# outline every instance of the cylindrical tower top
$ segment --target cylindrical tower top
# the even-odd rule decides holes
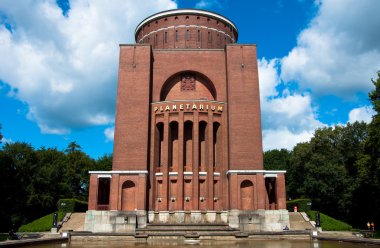
[[[157,13],[146,18],[138,25],[135,31],[135,37],[136,43],[152,44],[153,49],[189,48],[192,49],[196,48],[211,49],[220,49],[229,43],[236,43],[238,36],[238,30],[235,24],[225,17],[213,12],[195,9],[176,9]]]

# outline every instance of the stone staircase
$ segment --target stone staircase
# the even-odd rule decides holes
[[[156,223],[152,224],[148,224],[145,228],[137,228],[135,233],[139,235],[162,236],[182,236],[190,238],[194,238],[198,237],[202,235],[207,236],[225,236],[237,234],[240,232],[239,229],[232,228],[227,225],[229,224],[212,224],[208,223],[202,224],[165,224]]]
[[[59,231],[61,232],[70,231],[68,230],[77,231],[82,231],[84,230],[84,226],[85,218],[86,213],[72,213],[66,222],[65,221]]]
[[[309,230],[313,229],[313,227],[308,218],[306,217],[308,219],[305,219],[306,214],[305,213],[295,212],[289,212],[290,230]]]

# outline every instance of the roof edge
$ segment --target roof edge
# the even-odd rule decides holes
[[[238,29],[236,25],[230,20],[222,15],[219,14],[214,12],[204,10],[196,9],[172,9],[170,10],[162,11],[154,14],[146,18],[140,22],[137,26],[135,30],[135,37],[144,24],[151,21],[167,16],[172,16],[178,14],[197,14],[212,17],[223,21],[229,24],[235,29],[237,35],[236,38],[237,41],[238,33]]]

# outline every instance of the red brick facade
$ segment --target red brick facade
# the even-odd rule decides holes
[[[154,211],[216,211],[274,209],[286,209],[285,198],[285,182],[284,171],[264,171],[263,166],[260,106],[256,45],[236,45],[238,34],[236,26],[223,16],[210,12],[198,10],[174,10],[159,13],[149,17],[138,25],[135,35],[137,44],[120,46],[120,57],[114,147],[113,170],[109,172],[91,172],[89,199],[89,210]],[[107,185],[109,179],[109,201],[104,200],[107,196],[99,185]]]

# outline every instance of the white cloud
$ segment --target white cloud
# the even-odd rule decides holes
[[[114,127],[108,127],[110,128],[106,128],[104,131],[104,134],[106,138],[106,142],[109,142],[114,140]]]
[[[268,150],[286,148],[284,149],[292,150],[295,145],[302,142],[306,142],[310,140],[313,135],[314,131],[315,130],[306,130],[298,133],[294,133],[289,130],[285,128],[280,128],[278,129],[273,129],[263,130],[263,137],[264,151]]]
[[[367,123],[370,123],[372,120],[372,116],[375,115],[375,111],[373,110],[371,106],[365,106],[363,107],[355,108],[350,111],[349,114],[349,118],[348,122],[353,123],[356,121],[363,121]]]
[[[0,143],[3,144],[9,144],[13,143],[13,140],[10,138],[8,138],[8,139],[4,137],[2,138]]]
[[[195,4],[195,8],[199,8],[200,9],[205,8],[209,8],[213,6],[220,7],[218,8],[222,7],[221,3],[217,0],[201,0]]]
[[[319,12],[306,29],[302,31],[298,37],[297,46],[292,49],[287,56],[281,60],[281,77],[285,82],[295,80],[297,81],[302,89],[311,89],[313,93],[322,94],[332,94],[349,99],[354,97],[357,92],[367,92],[373,87],[370,78],[375,76],[377,71],[380,67],[380,15],[377,13],[380,8],[380,1],[366,0],[359,1],[353,0],[324,0],[320,1],[316,1],[319,6]]]
[[[278,94],[276,87],[280,80],[279,76],[277,72],[278,59],[273,59],[269,60],[269,61],[264,58],[258,60],[259,72],[260,91],[260,95],[261,99],[266,99],[264,98],[271,97],[279,95]]]
[[[261,95],[262,124],[263,132],[263,146],[264,150],[285,148],[290,149],[298,143],[308,141],[316,128],[324,126],[324,124],[317,120],[317,117],[311,103],[311,99],[310,95],[293,93],[287,88],[283,89],[280,95],[276,87],[281,83],[278,75],[277,64],[275,59],[268,61],[263,57],[259,62],[259,76]]]
[[[42,132],[59,134],[68,133],[73,128],[79,128],[94,125],[101,125],[113,123],[114,118],[118,64],[119,43],[134,43],[134,30],[137,24],[146,17],[159,11],[176,8],[176,2],[169,0],[154,0],[137,2],[130,0],[116,0],[111,3],[99,0],[70,0],[70,10],[67,17],[63,16],[61,10],[54,1],[38,1],[28,0],[22,1],[2,0],[0,4],[0,12],[11,27],[11,31],[6,28],[4,24],[0,24],[0,79],[11,86],[11,93],[15,88],[17,93],[12,93],[14,97],[28,104],[29,108],[28,118],[37,122]]]

